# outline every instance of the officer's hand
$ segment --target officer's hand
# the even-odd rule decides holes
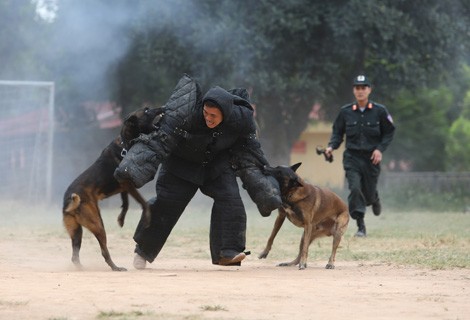
[[[327,147],[325,150],[325,154],[326,154],[329,159],[332,155],[333,150],[332,147]]]
[[[378,165],[381,161],[382,159],[382,155],[381,151],[376,149],[376,150],[373,151],[371,158],[371,160],[374,165]]]

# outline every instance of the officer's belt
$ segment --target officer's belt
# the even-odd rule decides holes
[[[360,155],[369,155],[374,151],[372,150],[366,150],[350,149],[345,149],[349,152],[353,154]]]

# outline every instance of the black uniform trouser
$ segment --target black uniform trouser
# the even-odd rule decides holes
[[[345,171],[350,193],[348,197],[349,212],[353,219],[364,218],[366,206],[373,204],[378,200],[377,184],[380,172],[380,165],[373,165],[371,159],[372,152],[350,150],[346,149],[343,156],[343,166]]]
[[[151,225],[145,229],[141,220],[138,225],[133,238],[137,243],[135,251],[149,262],[153,262],[161,250],[175,225],[189,202],[194,196],[198,189],[204,194],[214,199],[211,216],[210,231],[210,247],[212,263],[217,264],[221,257],[230,258],[245,250],[246,238],[246,212],[239,193],[238,183],[232,170],[225,172],[215,179],[207,182],[202,186],[193,183],[180,178],[162,168],[159,173],[156,185],[156,192],[157,196],[149,201],[151,212]]]

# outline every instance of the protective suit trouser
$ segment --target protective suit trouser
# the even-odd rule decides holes
[[[217,179],[207,182],[202,186],[197,185],[176,176],[162,168],[157,179],[156,190],[157,196],[149,201],[152,216],[151,225],[144,229],[142,219],[138,225],[133,238],[137,243],[135,251],[151,263],[158,255],[175,225],[191,199],[193,198],[198,189],[204,194],[214,199],[212,210],[210,232],[210,245],[212,262],[217,264],[221,256],[230,258],[245,250],[246,236],[246,213],[240,196],[235,174],[231,171],[220,175]]]
[[[218,263],[220,257],[231,258],[245,250],[246,238],[246,212],[239,193],[239,189],[234,172],[230,171],[201,187],[201,192],[206,195],[214,199],[211,216],[210,231],[210,246],[212,261],[213,265]]]
[[[348,202],[350,215],[353,219],[364,218],[366,207],[374,203],[378,199],[377,184],[380,172],[380,165],[374,165],[371,161],[371,152],[354,151],[350,150],[345,150],[343,158],[343,164],[349,188]]]

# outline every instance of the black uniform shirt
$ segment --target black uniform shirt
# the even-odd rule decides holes
[[[355,102],[342,107],[333,125],[332,135],[328,145],[336,150],[341,144],[346,135],[346,149],[365,151],[372,151],[376,149],[384,152],[392,140],[395,128],[392,119],[385,106],[369,101],[363,112]]]

